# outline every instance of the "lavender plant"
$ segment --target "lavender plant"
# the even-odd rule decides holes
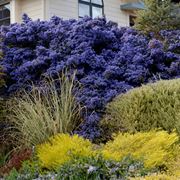
[[[89,16],[79,20],[63,20],[57,17],[53,17],[50,21],[32,21],[25,15],[24,15],[22,24],[13,24],[1,30],[3,53],[4,55],[2,64],[9,79],[7,85],[9,94],[15,92],[23,88],[28,88],[30,83],[39,84],[45,77],[50,76],[56,78],[57,74],[60,74],[64,69],[68,69],[70,73],[76,71],[76,78],[82,85],[82,90],[77,99],[87,110],[83,114],[85,122],[78,133],[90,139],[94,139],[100,135],[98,124],[101,114],[104,110],[105,105],[116,96],[130,89],[155,80],[160,77],[162,79],[170,79],[180,77],[180,55],[179,51],[180,35],[180,30],[169,32],[163,31],[162,34],[164,41],[160,41],[155,39],[149,39],[134,29],[122,27],[118,28],[117,24],[112,22],[107,22],[105,18],[97,19],[92,20]]]

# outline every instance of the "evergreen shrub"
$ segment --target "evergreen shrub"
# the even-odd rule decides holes
[[[105,130],[109,128],[108,132],[104,132],[105,137],[111,136],[111,134],[117,131],[129,132],[148,131],[152,129],[156,129],[159,128],[171,132],[175,129],[180,136],[180,79],[175,79],[173,80],[167,80],[159,81],[155,83],[144,85],[142,87],[133,89],[124,94],[117,97],[110,103],[107,106],[106,114],[104,118],[101,123],[101,128]]]
[[[179,151],[179,147],[178,142],[179,139],[176,133],[173,133],[169,134],[165,131],[151,131],[149,132],[143,132],[145,133],[139,132],[135,134],[124,133],[126,134],[119,133],[115,135],[113,140],[108,142],[104,147],[102,150],[102,154],[105,158],[118,161],[129,155],[138,160],[142,160],[144,162],[144,166],[147,168],[162,168],[166,169],[166,168],[170,162],[173,162],[175,158],[176,158]]]
[[[137,29],[141,31],[146,34],[149,34],[154,33],[157,38],[160,34],[160,31],[163,30],[179,30],[180,28],[180,12],[179,14],[180,3],[173,3],[172,0],[144,0],[145,5],[145,9],[137,12],[137,16],[135,25]]]
[[[153,173],[155,174],[151,174],[147,176],[141,177],[130,178],[130,180],[177,180],[180,178],[176,176],[167,175],[169,174]]]
[[[76,135],[71,136],[67,134],[59,134],[55,136],[50,138],[47,142],[37,146],[37,155],[40,162],[41,166],[50,170],[56,169],[58,168],[65,163],[71,160],[75,157],[90,157],[95,155],[95,151],[93,151],[93,146],[90,141]]]

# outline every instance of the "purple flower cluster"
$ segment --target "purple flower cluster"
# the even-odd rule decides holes
[[[45,76],[54,76],[66,69],[77,71],[76,77],[83,87],[77,99],[82,105],[86,106],[86,112],[84,112],[85,122],[79,133],[89,139],[93,139],[99,136],[98,123],[100,118],[100,114],[104,111],[106,104],[119,94],[123,93],[132,88],[148,82],[153,81],[158,78],[165,79],[180,78],[180,30],[172,32],[166,31],[162,32],[163,42],[153,38],[149,39],[135,30],[130,28],[118,28],[117,24],[111,22],[107,22],[105,18],[91,20],[88,16],[80,20],[63,20],[57,17],[53,17],[50,21],[32,21],[25,15],[23,24],[14,24],[1,30],[2,40],[2,47],[4,55],[3,60],[3,66],[8,77],[7,85],[9,94],[26,86],[31,82],[38,84],[42,81]]]

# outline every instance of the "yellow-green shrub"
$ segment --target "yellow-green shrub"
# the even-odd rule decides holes
[[[167,132],[163,131],[149,131],[151,132],[147,132],[141,133],[141,132],[134,134],[130,134],[126,133],[126,134],[119,133],[119,134],[115,136],[113,141],[109,141],[104,147],[102,151],[103,156],[106,158],[116,160],[118,161],[127,156],[130,155],[135,158],[143,160],[144,162],[145,167],[150,168],[158,167],[161,166],[166,165],[168,161],[173,161],[175,157],[174,152],[175,151],[177,146],[176,143],[178,141],[178,137],[176,133],[168,134]]]
[[[136,131],[147,131],[153,129],[160,128],[169,132],[172,132],[175,128],[180,136],[180,79],[175,79],[173,80],[168,80],[160,81],[156,83],[145,85],[139,88],[135,88],[124,94],[114,99],[114,101],[108,104],[107,108],[106,115],[102,121],[101,125],[103,129],[109,127],[109,132],[105,132],[105,137],[108,133],[111,135],[112,132],[119,131],[138,132]]]
[[[165,174],[153,174],[148,176],[142,177],[130,178],[130,180],[179,180],[179,177],[167,175]]]
[[[175,158],[171,161],[170,161],[167,163],[168,173],[175,176],[179,177],[180,180],[180,146],[178,147],[177,148],[175,152],[174,150],[174,154]]]
[[[90,141],[76,135],[71,136],[67,134],[59,134],[49,139],[49,142],[42,144],[37,147],[37,155],[39,159],[42,166],[43,167],[50,169],[55,169],[59,167],[61,165],[71,160],[72,160],[73,157],[86,157],[93,156],[95,153],[95,151],[93,151],[93,147]]]

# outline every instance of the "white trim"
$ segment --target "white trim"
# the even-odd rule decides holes
[[[45,20],[46,14],[46,6],[45,2],[46,4],[45,0],[41,0],[42,6],[42,20]]]
[[[50,0],[44,0],[44,5],[45,3],[44,9],[45,13],[44,20],[49,20],[50,16]]]
[[[10,23],[15,23],[17,19],[16,18],[17,14],[16,13],[16,1],[15,0],[11,0],[10,3],[10,10],[11,8],[10,13]]]
[[[12,23],[21,22],[22,21],[21,12],[22,11],[21,2],[20,0],[11,0],[10,3],[11,12],[10,13],[10,22]]]

